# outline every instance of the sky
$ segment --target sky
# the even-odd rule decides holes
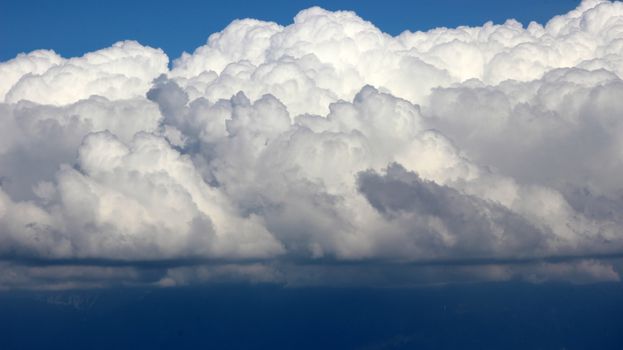
[[[623,342],[623,137],[623,2],[602,0],[500,1],[224,1],[110,1],[2,1],[0,14],[0,348],[194,348],[487,349],[620,349]]]
[[[518,350],[529,349],[619,349],[622,340],[621,284],[573,285],[532,285],[510,283],[452,286],[415,289],[288,289],[267,285],[257,286],[223,285],[208,287],[172,289],[116,289],[81,291],[0,293],[0,324],[3,330],[3,349],[55,349],[82,348],[99,349],[144,347],[186,349],[206,348],[233,349],[258,348],[281,349],[500,349]]]
[[[62,0],[56,1],[35,0],[31,1],[3,1],[0,5],[0,61],[15,57],[19,53],[42,48],[51,49],[65,57],[77,56],[109,45],[121,39],[132,39],[147,45],[161,48],[173,58],[178,57],[183,51],[191,52],[206,41],[208,35],[221,30],[233,20],[239,18],[255,18],[288,25],[299,10],[313,6],[319,6],[331,10],[354,10],[363,18],[372,22],[383,31],[395,35],[405,30],[425,30],[441,26],[452,27],[460,25],[480,25],[490,20],[498,24],[509,18],[514,18],[525,24],[533,20],[543,24],[553,16],[573,9],[578,3],[574,0],[549,0],[501,1],[487,0],[469,1],[437,0],[405,1],[401,0],[375,1],[355,1],[351,0],[329,1],[285,1],[281,0],[259,1],[234,0],[228,1],[126,1]],[[448,7],[457,10],[447,11]]]

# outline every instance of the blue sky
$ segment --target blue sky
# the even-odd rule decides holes
[[[433,349],[619,349],[623,340],[622,321],[621,285],[562,286],[558,285],[526,285],[511,283],[504,285],[475,285],[398,290],[394,289],[286,289],[269,286],[219,286],[208,288],[147,290],[143,289],[124,289],[120,290],[0,294],[0,323],[5,335],[2,340],[3,349],[128,349],[145,348],[152,349]]]
[[[384,31],[395,35],[405,30],[423,30],[441,26],[454,27],[460,25],[480,25],[489,20],[499,23],[508,18],[515,18],[526,25],[530,21],[545,22],[554,15],[564,13],[574,8],[578,2],[574,0],[527,0],[517,1],[481,0],[469,1],[435,0],[405,1],[398,0],[372,1],[341,0],[293,1],[276,0],[264,1],[231,0],[225,1],[191,1],[187,0],[167,1],[126,1],[120,0],[98,1],[63,0],[57,1],[32,0],[28,1],[0,1],[0,60],[4,61],[20,53],[42,48],[52,49],[66,57],[75,56],[107,46],[119,40],[130,39],[137,40],[143,44],[163,48],[171,58],[177,58],[183,50],[191,52],[206,41],[209,34],[219,31],[236,18],[250,17],[288,24],[299,10],[316,5],[332,10],[354,10],[365,19],[370,20]]]

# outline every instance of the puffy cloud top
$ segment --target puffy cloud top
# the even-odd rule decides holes
[[[623,52],[623,2],[585,0],[572,12],[552,18],[548,23],[523,25],[514,20],[477,27],[441,28],[391,37],[350,11],[332,12],[316,7],[301,11],[288,26],[251,19],[236,20],[220,32],[210,35],[207,44],[170,62],[163,52],[129,40],[76,58],[63,58],[51,51],[39,50],[0,63],[0,265],[0,288],[27,287],[63,288],[83,285],[85,274],[94,274],[98,286],[110,283],[176,285],[226,278],[294,284],[409,283],[504,279],[594,281],[620,279],[623,246]]]
[[[134,41],[116,42],[112,47],[89,53],[77,58],[63,59],[53,52],[40,50],[26,55],[21,55],[12,60],[1,65],[0,72],[7,74],[9,79],[1,89],[2,99],[7,103],[13,103],[23,100],[52,105],[65,105],[96,95],[114,99],[125,99],[144,95],[149,88],[153,79],[167,71],[168,58],[162,50],[145,47]]]

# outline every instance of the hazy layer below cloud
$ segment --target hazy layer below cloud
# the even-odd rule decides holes
[[[251,19],[238,20],[208,38],[207,44],[170,62],[164,52],[129,40],[76,58],[63,58],[51,51],[39,50],[0,63],[0,256],[0,288],[28,287],[63,288],[117,284],[156,284],[166,286],[222,279],[277,282],[293,285],[403,284],[506,279],[592,281],[619,280],[622,269],[613,259],[623,253],[623,3],[588,0],[569,13],[552,18],[547,24],[508,22],[389,36],[351,12],[331,12],[315,7],[300,12],[288,27]]]

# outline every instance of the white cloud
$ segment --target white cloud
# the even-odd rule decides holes
[[[10,71],[17,79],[11,79],[11,82],[18,80],[4,93],[4,102],[11,103],[26,100],[43,104],[58,105],[69,104],[96,94],[113,100],[143,96],[149,88],[151,81],[159,75],[167,72],[168,59],[162,50],[145,47],[134,41],[117,42],[111,47],[88,53],[81,57],[66,59],[61,59],[53,53],[42,51],[36,51],[27,55],[21,56],[0,66],[0,71]],[[34,69],[27,69],[32,65]]]
[[[235,21],[192,54],[184,54],[168,69],[169,58],[161,51],[128,41],[76,58],[65,59],[50,51],[38,50],[0,64],[0,254],[8,277],[0,280],[1,287],[69,288],[85,281],[81,274],[93,272],[95,277],[83,285],[94,286],[110,283],[172,285],[231,278],[292,284],[388,283],[393,284],[522,278],[533,281],[559,279],[576,281],[619,280],[620,267],[599,256],[617,256],[623,252],[623,145],[622,140],[623,2],[584,1],[577,9],[541,25],[534,22],[525,27],[515,21],[389,36],[351,12],[330,12],[316,7],[300,12],[289,26],[249,19]],[[144,264],[157,264],[159,273],[145,277]],[[382,276],[391,268],[397,269],[392,281]]]

